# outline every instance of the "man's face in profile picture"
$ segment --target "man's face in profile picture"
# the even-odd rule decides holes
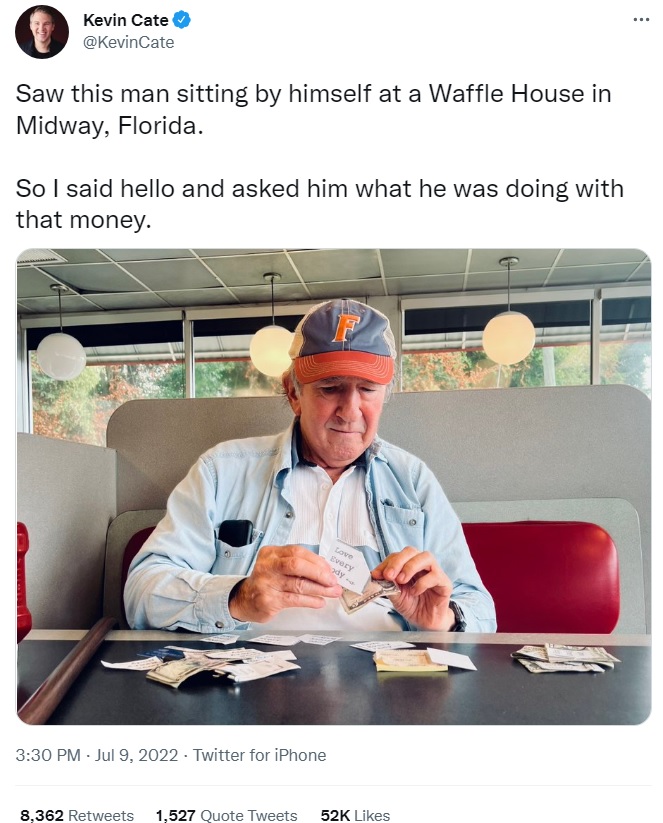
[[[55,24],[50,14],[42,11],[36,11],[31,15],[30,22],[30,27],[37,47],[41,46],[47,48],[50,43],[53,32],[55,28]]]

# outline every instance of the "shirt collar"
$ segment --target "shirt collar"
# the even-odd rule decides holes
[[[298,417],[296,418],[293,425],[292,450],[292,466],[293,468],[299,464],[306,466],[315,466],[316,464],[306,459],[303,455],[303,449],[301,429]],[[358,458],[349,465],[354,465],[366,469],[372,453],[376,446],[374,442],[370,447],[363,452]]]

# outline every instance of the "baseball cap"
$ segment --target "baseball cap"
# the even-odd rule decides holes
[[[384,314],[361,302],[348,299],[334,299],[312,307],[297,326],[289,353],[294,363],[295,375],[300,383],[309,383],[329,377],[353,376],[363,378],[379,384],[388,384],[393,378],[396,353],[395,343],[388,319]]]

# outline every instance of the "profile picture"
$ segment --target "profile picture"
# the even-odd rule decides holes
[[[63,15],[55,8],[45,5],[35,5],[25,10],[17,21],[15,33],[17,43],[23,52],[36,59],[48,59],[60,53],[64,48],[67,42],[69,34],[68,24]]]

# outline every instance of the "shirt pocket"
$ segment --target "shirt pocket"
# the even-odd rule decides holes
[[[248,574],[254,558],[259,548],[261,537],[251,543],[241,547],[233,546],[215,538],[215,545],[216,557],[212,571],[213,574],[221,575],[232,574],[239,575]]]
[[[418,508],[404,508],[393,505],[390,501],[382,501],[381,506],[386,526],[386,532],[385,536],[389,553],[400,551],[408,545],[423,551],[424,540],[425,512]]]

